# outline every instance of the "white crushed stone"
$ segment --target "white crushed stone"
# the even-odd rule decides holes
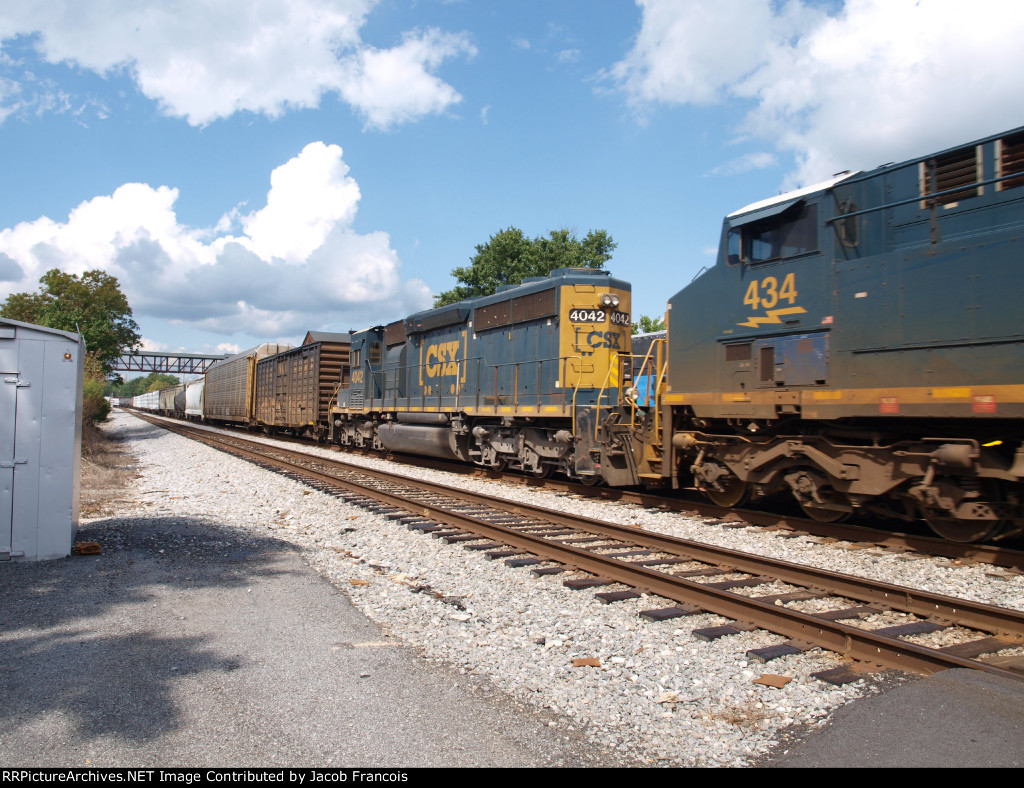
[[[604,605],[589,591],[568,591],[561,586],[566,575],[541,577],[419,533],[217,451],[168,433],[131,444],[140,461],[137,512],[208,518],[243,529],[255,529],[301,546],[309,563],[343,589],[366,615],[430,659],[453,664],[465,674],[484,676],[514,696],[562,715],[564,725],[583,729],[598,745],[639,753],[653,764],[679,766],[740,766],[765,753],[788,726],[820,724],[834,709],[875,689],[866,680],[838,688],[811,678],[812,673],[842,664],[838,657],[818,650],[761,664],[748,660],[746,650],[781,643],[780,637],[757,630],[707,643],[692,637],[692,630],[729,622],[711,613],[652,624],[638,617],[639,610],[667,605],[655,596]],[[1024,609],[1024,577],[988,577],[989,568],[928,559],[910,561],[875,551],[845,550],[810,539],[783,538],[756,528],[724,528],[676,513],[661,512],[426,469],[404,469],[420,478],[636,526],[758,554],[1003,606]],[[766,672],[793,679],[781,689],[752,683]],[[115,432],[139,424],[132,416],[116,411],[110,422]],[[394,466],[380,459],[345,455],[347,462],[370,467]],[[305,451],[338,460],[339,454],[310,445]],[[574,660],[597,660],[599,667],[574,667]]]

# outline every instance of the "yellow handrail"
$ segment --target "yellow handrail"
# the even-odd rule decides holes
[[[646,377],[645,386],[645,412],[653,408],[655,421],[654,426],[655,434],[659,434],[661,413],[658,405],[661,401],[663,390],[666,384],[667,360],[664,354],[666,339],[656,339],[651,344],[643,358],[640,368],[634,380]],[[635,429],[637,425],[637,411],[639,407],[635,397],[630,402],[630,426]],[[651,384],[652,377],[655,382],[653,388]],[[657,370],[656,374],[652,376],[651,372]]]

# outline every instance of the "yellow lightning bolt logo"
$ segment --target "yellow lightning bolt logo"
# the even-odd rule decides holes
[[[807,311],[802,307],[788,307],[784,308],[767,310],[765,317],[752,316],[748,318],[746,322],[739,323],[738,325],[752,328],[756,328],[767,324],[782,324],[781,316],[797,314],[803,314]]]

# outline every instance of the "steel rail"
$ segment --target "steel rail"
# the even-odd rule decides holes
[[[936,537],[875,528],[869,525],[846,523],[824,523],[807,518],[757,510],[720,507],[705,500],[671,497],[643,490],[591,486],[560,479],[543,479],[514,472],[497,472],[487,468],[426,457],[416,457],[414,463],[401,454],[388,456],[395,462],[465,475],[474,475],[526,486],[566,491],[587,498],[620,503],[628,503],[648,508],[690,513],[700,517],[732,518],[755,526],[782,529],[821,537],[857,542],[869,542],[884,548],[915,551],[923,554],[996,566],[1024,572],[1024,551],[994,545],[954,542]],[[349,448],[350,452],[379,457],[381,453],[370,450]],[[277,440],[307,445],[308,441],[277,436]]]
[[[279,458],[270,458],[256,450],[230,444],[218,435],[204,430],[187,430],[204,441],[216,444],[264,463],[270,462],[287,468],[290,472],[342,487],[390,505],[405,509],[429,519],[473,532],[559,563],[567,564],[605,578],[639,588],[680,603],[698,606],[708,612],[753,625],[796,640],[805,641],[862,662],[926,675],[950,668],[969,668],[1020,680],[1020,676],[1014,672],[858,628],[718,589],[646,567],[610,558],[567,544],[555,542],[510,528],[349,479],[340,478]],[[937,596],[892,586],[888,593],[898,592],[901,600],[914,602],[916,597]],[[319,460],[331,465],[322,458],[256,443],[261,449],[301,455],[304,462]],[[947,597],[938,597],[954,604],[953,612],[961,610],[966,603]],[[505,511],[532,508],[525,505],[506,502]],[[624,528],[650,537],[650,532],[602,523],[601,527]],[[402,484],[434,486],[399,476]],[[466,492],[442,487],[445,497]],[[755,561],[757,557],[725,551]],[[378,472],[369,472],[371,478],[383,476]],[[790,568],[801,570],[805,568],[790,564]],[[174,432],[186,432],[175,425]],[[494,500],[486,499],[488,505],[494,505]],[[711,548],[690,543],[692,547]],[[559,513],[562,524],[566,515]],[[766,568],[773,575],[775,567]],[[362,474],[368,469],[356,468]],[[938,615],[933,609],[927,614]]]
[[[824,523],[806,518],[756,510],[721,507],[706,501],[664,496],[649,492],[617,488],[589,487],[559,480],[547,480],[544,485],[566,490],[585,497],[623,503],[630,503],[648,508],[657,508],[719,518],[734,517],[755,526],[780,528],[795,532],[805,532],[811,535],[857,542],[870,542],[883,547],[912,550],[926,554],[1004,567],[1024,572],[1024,551],[984,544],[955,542],[931,536],[879,529],[868,525],[840,523]],[[502,480],[516,482],[528,486],[541,486],[533,479],[513,474],[501,475]]]
[[[529,503],[509,501],[466,490],[455,490],[442,484],[377,470],[275,446],[266,446],[271,450],[295,458],[348,468],[371,477],[390,482],[396,480],[434,494],[460,498],[484,506],[634,543],[644,547],[754,575],[766,575],[790,584],[825,590],[830,593],[920,616],[954,623],[1016,640],[1024,641],[1024,614],[1014,610],[844,574],[742,552],[630,526],[568,513]]]
[[[771,576],[788,583],[826,590],[830,593],[884,606],[920,616],[940,619],[1016,639],[1024,639],[1024,616],[1013,610],[856,577],[763,557],[649,531],[631,526],[593,519],[523,502],[514,502],[464,490],[455,491],[444,485],[369,468],[280,447],[266,447],[274,451],[304,460],[345,467],[384,481],[398,480],[438,495],[456,495],[474,503],[563,525],[619,539],[626,539],[639,545],[750,574]],[[245,438],[237,437],[238,441],[249,442]]]
[[[388,455],[391,461],[465,475],[475,475],[525,486],[566,491],[587,498],[687,513],[704,517],[731,518],[755,526],[782,529],[822,537],[857,542],[870,542],[884,548],[914,551],[928,555],[997,566],[1024,572],[1024,551],[988,544],[954,542],[934,536],[880,528],[864,523],[827,523],[804,517],[753,509],[721,507],[699,497],[699,492],[688,497],[668,496],[645,490],[586,485],[562,479],[543,479],[513,471],[502,471],[433,458],[417,457],[411,461],[404,454]],[[364,449],[348,449],[366,456],[380,456],[380,452]],[[690,491],[676,491],[685,494]]]

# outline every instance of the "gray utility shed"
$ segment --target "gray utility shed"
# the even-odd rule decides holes
[[[78,335],[0,317],[0,560],[12,558],[31,560],[57,558],[69,555],[77,532],[79,515],[82,395],[85,344]]]

